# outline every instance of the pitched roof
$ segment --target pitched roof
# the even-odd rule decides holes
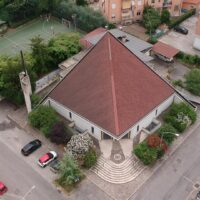
[[[89,120],[105,130],[116,136],[120,135],[125,131],[132,126],[146,115],[162,102],[174,93],[174,90],[148,67],[135,55],[130,51],[110,33],[108,31],[104,36],[89,52],[65,78],[57,86],[49,95],[49,97]]]
[[[192,4],[200,4],[200,0],[184,0],[183,3]]]
[[[171,58],[175,56],[179,51],[179,50],[169,45],[159,41],[160,42],[158,42],[154,45],[152,49],[153,51],[162,55],[168,58]]]

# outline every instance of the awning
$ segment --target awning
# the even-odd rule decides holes
[[[152,51],[154,51],[154,52],[164,56],[168,58],[173,58],[179,51],[179,50],[167,44],[163,43],[159,41],[160,42],[158,42],[153,46]]]

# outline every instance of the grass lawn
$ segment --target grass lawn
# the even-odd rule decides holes
[[[0,55],[14,55],[19,54],[20,50],[27,51],[30,49],[30,39],[38,35],[39,35],[47,41],[51,38],[55,36],[60,33],[71,32],[73,31],[73,28],[68,27],[65,25],[61,23],[61,20],[53,18],[52,18],[48,21],[44,19],[37,18],[23,25],[18,27],[15,29],[10,31],[6,34],[4,36],[0,37]]]

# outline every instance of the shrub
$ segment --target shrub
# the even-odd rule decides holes
[[[168,9],[163,9],[161,13],[161,23],[169,24],[170,22],[170,11],[169,13]]]
[[[192,94],[196,95],[200,95],[200,69],[193,69],[185,76],[186,80],[185,82],[186,84],[186,89],[190,91]]]
[[[82,177],[81,172],[74,160],[66,154],[64,154],[64,155],[61,161],[60,160],[59,170],[59,174],[58,183],[62,186],[73,185]]]
[[[172,125],[168,124],[165,124],[161,126],[157,131],[157,132],[161,139],[162,138],[165,142],[166,144],[170,145],[174,140],[176,136],[175,134],[177,131]]]
[[[157,38],[154,36],[153,36],[149,38],[149,42],[152,44],[154,44],[158,42]]]
[[[174,27],[182,22],[196,13],[196,11],[197,10],[193,9],[184,14],[175,19],[171,20],[169,27],[169,28],[173,28]]]
[[[193,123],[196,121],[197,114],[196,113],[192,108],[191,106],[182,102],[180,103],[173,103],[169,111],[164,117],[165,122],[170,124],[174,127],[180,132],[183,132],[185,129],[190,123],[190,122]]]
[[[184,84],[182,80],[178,79],[180,80],[175,80],[171,83],[175,86],[178,86],[184,88]]]
[[[59,122],[55,123],[50,131],[49,135],[51,142],[58,144],[65,144],[71,139],[72,135],[72,133],[71,132],[66,130],[66,128],[63,122]]]
[[[152,148],[148,146],[146,141],[144,141],[141,143],[136,145],[135,149],[134,150],[135,155],[142,161],[144,165],[147,165],[152,164],[156,161],[158,157],[157,150],[156,148]]]
[[[41,97],[35,94],[32,94],[31,96],[31,100],[32,108],[35,108],[37,106],[41,99]]]
[[[162,141],[161,141],[160,137],[156,134],[152,134],[148,136],[146,140],[147,141],[147,145],[150,147],[151,147],[155,148],[160,146]]]
[[[46,137],[50,136],[49,135],[50,130],[57,121],[58,123],[58,117],[55,111],[52,107],[44,106],[45,105],[40,105],[34,110],[30,113],[29,114],[28,118],[30,123],[33,127],[37,128],[43,132]]]
[[[84,157],[84,161],[83,166],[87,168],[91,168],[92,166],[96,164],[97,160],[97,156],[96,152],[94,148],[90,148],[88,152],[87,151]]]

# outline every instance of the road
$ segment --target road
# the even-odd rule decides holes
[[[166,160],[162,167],[158,169],[155,173],[130,199],[131,200],[193,200],[192,196],[197,194],[196,193],[200,190],[200,186],[197,188],[194,187],[196,183],[200,184],[200,125],[188,138],[174,154]]]

